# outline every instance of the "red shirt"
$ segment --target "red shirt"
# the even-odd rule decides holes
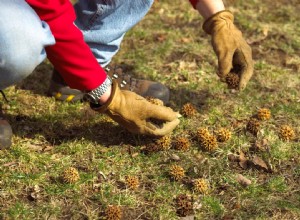
[[[98,63],[91,51],[89,47],[84,41],[82,33],[74,24],[76,16],[72,5],[69,0],[25,0],[36,12],[40,18],[42,20],[47,22],[56,40],[56,45],[46,47],[47,56],[50,61],[62,76],[68,85],[72,88],[83,90],[91,90],[96,88],[103,83],[106,78],[106,74],[105,72]],[[198,0],[190,0],[190,1],[194,7]]]

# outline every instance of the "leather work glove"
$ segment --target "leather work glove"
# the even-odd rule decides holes
[[[144,98],[131,91],[120,90],[117,83],[114,81],[112,86],[112,90],[111,95],[108,101],[103,105],[98,108],[91,105],[93,109],[101,113],[105,113],[115,121],[126,128],[128,130],[133,133],[154,136],[163,136],[171,132],[180,122],[178,118],[180,115],[179,113],[175,112],[170,108],[164,106],[160,106],[153,104],[149,102]],[[162,127],[156,126],[150,119],[158,120],[164,122]]]
[[[212,45],[215,52],[218,58],[219,73],[218,74],[222,81],[223,81],[228,73],[232,71],[239,75],[240,79],[239,84],[239,89],[243,90],[253,74],[253,70],[252,51],[250,47],[244,39],[243,40],[242,34],[238,28],[233,24],[234,18],[233,14],[229,11],[225,10],[219,12],[215,14],[211,17],[206,20],[203,25],[203,30],[212,36]]]

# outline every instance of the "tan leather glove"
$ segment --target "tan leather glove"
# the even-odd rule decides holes
[[[105,104],[98,108],[95,108],[95,106],[90,106],[95,110],[101,113],[105,113],[118,123],[123,126],[128,130],[133,133],[155,136],[162,136],[166,135],[172,131],[180,122],[178,118],[180,115],[179,113],[175,112],[170,108],[164,106],[160,106],[153,104],[149,102],[144,98],[140,96],[133,92],[120,90],[117,83],[113,82],[111,95],[109,99]],[[150,119],[160,120],[164,122],[162,126],[156,126]]]
[[[233,71],[239,75],[240,79],[239,86],[240,91],[245,88],[247,83],[250,79],[253,74],[253,70],[252,51],[250,47],[244,39],[243,40],[242,34],[238,28],[233,24],[234,18],[233,14],[229,11],[225,10],[219,12],[215,14],[204,22],[203,27],[204,31],[212,36],[212,45],[215,52],[218,58],[219,73],[218,74],[222,81],[224,80],[227,74],[231,71]]]

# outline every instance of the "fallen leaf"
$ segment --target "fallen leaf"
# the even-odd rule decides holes
[[[189,215],[191,216],[181,217],[180,216],[180,220],[194,220],[195,218],[195,216],[193,215]]]
[[[264,161],[265,160],[263,160],[259,157],[258,156],[254,156],[251,162],[257,167],[257,168],[262,169],[266,171],[269,171],[269,169],[267,165]]]
[[[248,186],[252,183],[251,180],[250,180],[242,175],[240,174],[238,174],[236,178],[237,182],[246,187],[247,186]]]
[[[180,159],[180,157],[179,156],[175,154],[171,154],[170,157],[171,159],[175,161],[179,161]]]
[[[130,156],[133,158],[137,157],[139,154],[138,152],[134,153]]]
[[[239,157],[239,164],[243,169],[247,169],[248,167],[248,160],[245,156],[245,155],[241,150]]]
[[[239,162],[239,156],[231,153],[229,154],[228,155],[228,160],[234,162]]]
[[[19,163],[17,162],[9,162],[7,163],[6,163],[1,166],[6,167],[7,167],[11,166],[16,165]]]

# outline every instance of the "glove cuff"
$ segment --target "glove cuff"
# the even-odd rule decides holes
[[[109,98],[106,102],[105,104],[102,104],[104,105],[90,103],[90,107],[94,110],[101,113],[105,113],[109,108],[112,103],[113,103],[115,98],[119,92],[120,90],[118,84],[116,80],[113,80],[112,84],[112,88],[110,97]]]
[[[202,28],[206,33],[211,35],[215,30],[215,26],[216,27],[218,23],[222,22],[229,23],[227,22],[233,23],[234,21],[234,17],[232,13],[228,10],[223,10],[216,13],[204,21]]]

